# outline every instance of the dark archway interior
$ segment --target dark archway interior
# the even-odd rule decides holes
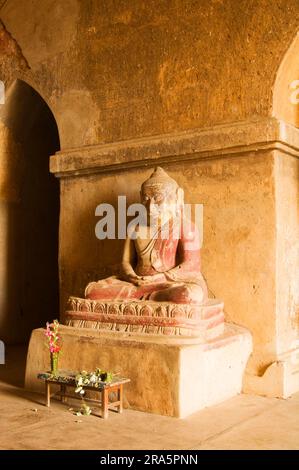
[[[5,263],[7,271],[6,282],[6,297],[2,315],[0,338],[9,343],[18,343],[25,342],[34,328],[42,326],[48,321],[58,317],[59,306],[58,259],[59,201],[59,182],[49,171],[49,157],[59,149],[59,136],[55,119],[47,104],[34,89],[19,79],[14,85],[5,105],[1,118],[16,146],[11,146],[18,153],[15,164],[10,171],[15,172],[15,180],[18,184],[17,195],[12,203],[7,204],[7,246]],[[13,180],[14,175],[8,179]]]

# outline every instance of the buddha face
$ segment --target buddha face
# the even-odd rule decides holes
[[[177,191],[170,187],[159,188],[157,185],[148,185],[143,187],[141,193],[141,202],[145,207],[147,211],[147,225],[149,226],[153,224],[157,225],[162,225],[177,214],[178,202]]]

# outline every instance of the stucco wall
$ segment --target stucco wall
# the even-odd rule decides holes
[[[295,36],[299,26],[299,10],[297,0],[239,0],[192,0],[132,0],[109,1],[80,0],[8,0],[1,10],[1,18],[6,29],[1,46],[5,61],[0,66],[8,81],[12,79],[12,67],[27,78],[48,102],[56,117],[60,133],[61,148],[72,147],[212,125],[216,123],[240,120],[256,115],[267,115],[272,113],[272,96],[275,76],[284,54]]]
[[[276,186],[276,208],[277,214],[276,218],[277,238],[277,313],[277,345],[278,353],[282,354],[299,346],[299,238],[299,160],[290,156],[282,155],[277,151],[275,158]]]

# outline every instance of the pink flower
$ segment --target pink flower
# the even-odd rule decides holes
[[[51,324],[48,321],[46,324],[46,328],[45,335],[48,339],[48,343],[50,352],[53,353],[57,353],[61,350],[61,346],[58,343],[61,338],[58,334],[59,324],[58,320],[54,320]]]

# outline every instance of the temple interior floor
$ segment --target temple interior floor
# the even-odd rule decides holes
[[[171,418],[129,410],[125,410],[122,415],[111,412],[105,421],[95,416],[76,417],[70,410],[68,406],[53,399],[50,408],[44,407],[44,396],[27,392],[22,388],[26,356],[26,348],[19,346],[6,350],[6,366],[0,365],[0,449],[149,449],[278,449],[299,449],[299,393],[287,400],[274,399],[242,394],[221,404],[201,411],[185,419]]]

